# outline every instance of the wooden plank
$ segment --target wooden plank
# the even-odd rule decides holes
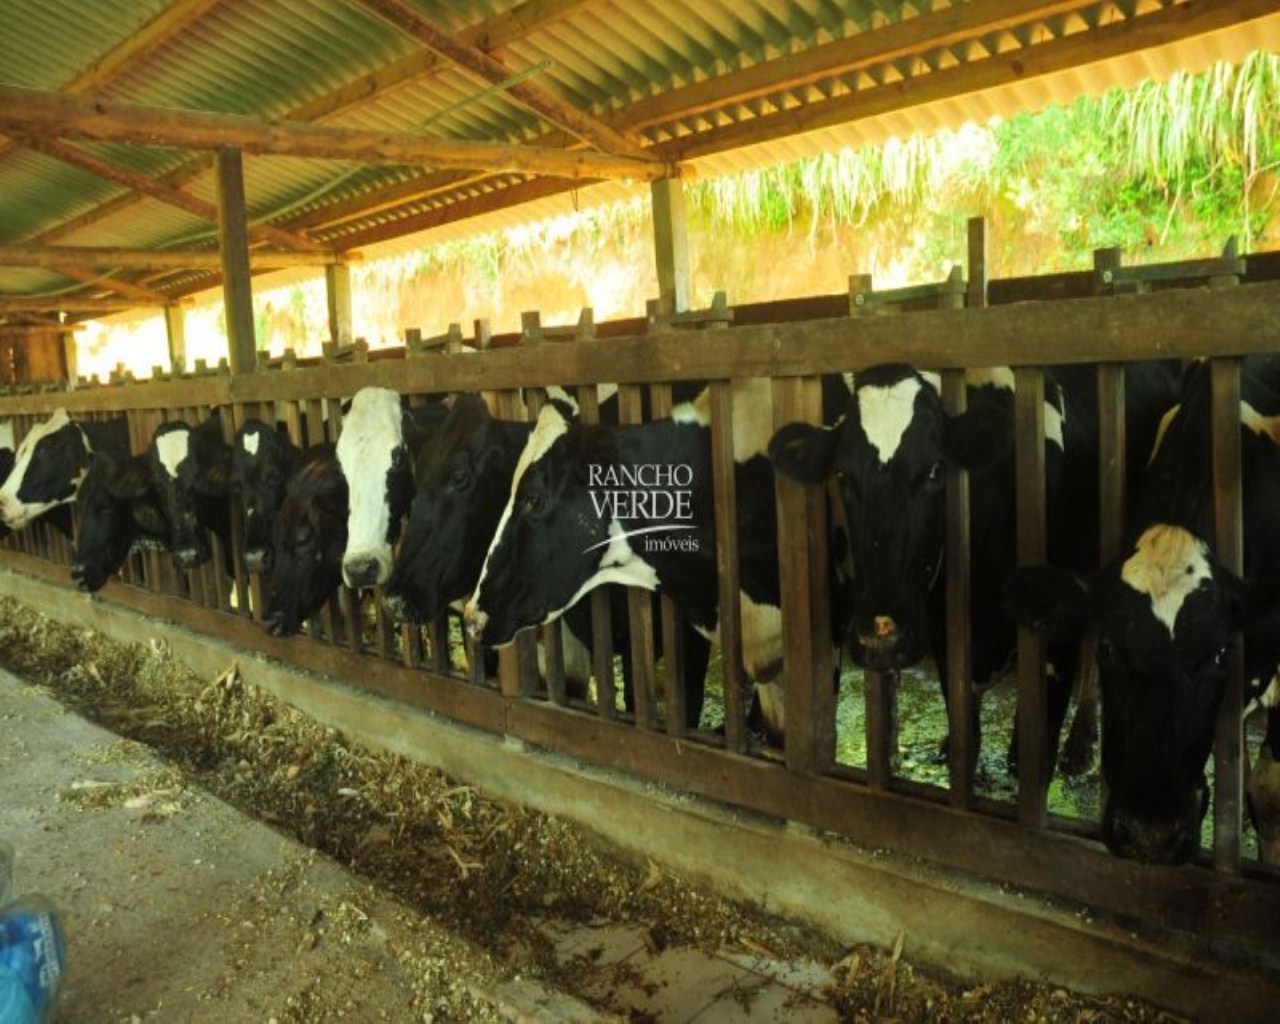
[[[156,250],[101,246],[49,245],[29,243],[0,245],[0,266],[43,268],[73,267],[92,270],[139,269],[150,270],[221,269],[221,257],[217,249],[183,250]],[[282,251],[256,250],[249,253],[250,269],[260,270],[296,267],[320,267],[346,261],[347,257],[328,251]],[[360,260],[359,254],[352,254],[352,258]]]
[[[778,566],[782,601],[787,768],[794,772],[813,774],[825,772],[835,760],[835,693],[833,686],[831,618],[828,588],[829,558],[826,489],[807,486],[775,473],[775,497],[778,520]],[[822,423],[822,381],[817,377],[787,379],[773,384],[774,429],[795,421]]]
[[[656,663],[655,654],[653,600],[650,592],[636,588],[627,588],[628,621],[631,647],[630,659],[635,723],[639,729],[652,729],[656,724]],[[637,424],[643,421],[642,392],[638,385],[621,385],[618,391],[619,422],[623,424]]]
[[[256,343],[252,296],[251,273],[248,257],[248,225],[242,156],[239,150],[226,146],[218,149],[217,157],[219,250],[222,258],[222,286],[230,365],[233,375],[252,374],[256,368]]]
[[[968,472],[950,464],[947,469],[945,505],[946,517],[945,595],[947,623],[948,769],[950,799],[954,806],[964,808],[972,805],[977,751],[971,726],[977,713],[972,686],[972,664],[970,599],[972,580],[970,491]],[[960,415],[967,405],[965,377],[962,371],[951,370],[943,373],[943,405],[949,415]]]
[[[750,695],[743,665],[741,634],[738,530],[732,389],[728,380],[715,380],[709,384],[711,408],[711,450],[717,551],[716,556],[719,585],[718,604],[718,636],[722,655],[725,744],[730,751],[740,752],[746,748],[746,703]],[[689,346],[695,349],[712,346]]]
[[[0,87],[0,131],[40,137],[165,145],[202,149],[234,148],[246,153],[383,163],[423,164],[438,167],[554,175],[565,178],[622,178],[647,181],[672,173],[674,167],[662,161],[581,150],[577,151],[503,143],[465,141],[418,134],[368,131],[263,119],[190,109],[155,107],[117,101],[99,93],[74,96],[4,85]]]
[[[614,672],[614,655],[611,602],[608,589],[598,587],[589,594],[592,626],[592,665],[597,687],[598,711],[603,718],[610,719],[617,717],[617,690]],[[577,394],[581,421],[585,424],[596,424],[600,421],[598,392],[595,385],[579,387]],[[565,347],[573,349],[594,347],[586,343]]]
[[[1015,371],[1015,444],[1017,508],[1017,549],[1019,565],[1044,563],[1047,553],[1046,534],[1044,377],[1040,369],[1019,367]],[[1016,717],[1018,729],[1018,800],[1019,822],[1030,827],[1042,828],[1046,822],[1048,781],[1052,766],[1045,763],[1047,739],[1043,640],[1038,632],[1021,626],[1018,630],[1018,696]]]
[[[1213,481],[1216,555],[1222,565],[1239,578],[1243,571],[1243,537],[1241,487],[1242,447],[1239,424],[1241,393],[1239,361],[1232,359],[1216,359],[1211,363]],[[1221,872],[1234,874],[1240,871],[1244,773],[1243,703],[1244,684],[1240,637],[1233,636],[1231,657],[1216,726],[1214,748],[1214,826],[1213,855],[1215,867]]]

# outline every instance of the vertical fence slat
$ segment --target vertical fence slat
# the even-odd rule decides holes
[[[635,721],[638,728],[651,730],[655,723],[655,660],[653,599],[649,592],[636,588],[629,588],[627,592],[628,618],[631,649],[630,659]],[[643,401],[642,388],[637,385],[621,385],[618,390],[619,422],[623,424],[637,424],[643,421]]]
[[[616,718],[616,685],[614,675],[614,654],[611,601],[609,588],[598,587],[590,593],[592,632],[592,664],[597,686],[598,702],[598,713],[605,719]],[[577,389],[581,420],[585,424],[599,423],[599,401],[596,386],[585,386]]]
[[[688,700],[682,614],[669,597],[663,594],[660,599],[660,613],[663,647],[664,713],[666,733],[673,737],[683,737],[687,732]],[[670,385],[654,384],[650,390],[652,419],[670,419],[673,410],[672,389]]]
[[[1021,367],[1015,370],[1015,444],[1017,507],[1017,550],[1019,565],[1043,563],[1047,553],[1045,530],[1046,497],[1045,490],[1045,440],[1044,381],[1042,369]],[[1045,762],[1046,736],[1046,703],[1043,640],[1038,632],[1021,626],[1018,631],[1018,696],[1016,717],[1019,737],[1018,756],[1018,816],[1021,824],[1042,828],[1047,819],[1048,766]]]
[[[948,770],[950,801],[956,807],[971,807],[977,756],[972,728],[974,717],[978,712],[971,683],[972,673],[970,600],[972,577],[970,491],[968,471],[953,465],[947,468],[945,504],[947,524],[945,578],[948,716]],[[945,371],[942,380],[942,399],[948,415],[959,415],[967,405],[964,371]]]
[[[1242,458],[1240,428],[1240,360],[1221,358],[1211,361],[1213,475],[1216,555],[1223,566],[1239,577],[1243,570],[1243,539],[1241,489]],[[1240,642],[1236,636],[1216,725],[1214,749],[1214,865],[1221,872],[1236,873],[1240,871],[1243,797],[1243,669]]]
[[[725,742],[727,749],[740,753],[745,747],[746,690],[742,656],[740,612],[738,524],[735,468],[732,387],[729,381],[719,380],[710,383],[712,472],[715,498],[715,516],[719,589],[718,629],[723,669]]]
[[[785,745],[788,770],[810,774],[824,773],[835,760],[835,706],[828,584],[829,569],[826,489],[810,487],[775,473],[775,485],[778,522],[778,549],[783,635],[786,723]],[[775,379],[773,386],[774,429],[793,421],[822,423],[822,385],[819,377]]]

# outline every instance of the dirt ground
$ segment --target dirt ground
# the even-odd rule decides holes
[[[563,820],[503,804],[422,765],[363,748],[244,683],[232,665],[216,679],[197,678],[172,658],[162,643],[115,645],[92,631],[62,625],[0,598],[0,663],[28,682],[32,695],[46,694],[120,737],[96,739],[94,764],[68,760],[64,779],[35,781],[24,814],[35,815],[51,800],[80,811],[78,844],[59,834],[39,854],[60,877],[93,888],[67,926],[95,936],[104,973],[70,982],[66,1020],[226,1019],[231,992],[254,1020],[567,1020],[574,1004],[545,1005],[562,991],[595,1006],[586,1019],[674,1020],[624,1002],[581,955],[566,957],[549,933],[615,926],[635,930],[651,953],[683,950],[819,964],[827,981],[816,997],[841,1021],[1172,1021],[1182,1019],[1135,1000],[1093,997],[1024,981],[963,985],[910,962],[902,948],[840,947],[824,934],[694,886],[650,863],[634,863]],[[152,830],[192,828],[192,807],[223,808],[222,801],[268,826],[254,845],[238,834],[210,827],[197,838],[209,851],[179,872],[146,879],[147,898],[124,906],[113,893],[112,866],[138,863],[118,851],[147,844]],[[179,947],[198,949],[181,987],[149,992],[147,963]],[[233,861],[253,871],[254,887],[231,890],[218,872]],[[127,950],[113,937],[116,922],[128,921],[140,943]],[[23,720],[17,730],[24,743],[40,742],[38,722]],[[786,1012],[752,1016],[749,995],[739,1019],[791,1020]],[[0,753],[7,789],[15,755]]]

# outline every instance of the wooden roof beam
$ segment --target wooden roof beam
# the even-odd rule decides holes
[[[70,314],[81,313],[101,313],[134,310],[151,304],[130,299],[98,298],[78,298],[72,295],[46,297],[30,296],[0,296],[0,314],[16,313],[63,312]],[[161,305],[172,304],[174,300],[166,299]]]
[[[220,0],[173,0],[167,7],[160,11],[148,22],[126,36],[118,44],[82,70],[62,86],[60,91],[68,94],[88,91],[105,86],[129,66],[136,57],[150,53],[181,33],[201,19]],[[0,142],[0,158],[17,147],[17,142]]]
[[[108,277],[81,269],[69,267],[55,267],[58,272],[71,279],[79,282],[98,291],[109,292],[145,305],[164,304],[169,301],[168,297],[161,293],[120,278]]]
[[[862,90],[810,106],[801,106],[734,123],[691,137],[664,142],[653,148],[676,161],[691,160],[804,132],[841,125],[903,109],[983,91],[1175,42],[1275,14],[1275,0],[1193,0],[1123,21],[904,80],[886,86]]]
[[[219,113],[121,103],[100,95],[70,96],[0,84],[0,131],[31,135],[204,149],[232,146],[246,153],[340,160],[379,164],[425,164],[433,167],[517,172],[571,178],[620,178],[648,181],[678,173],[674,167],[662,162],[608,154],[387,133],[272,121]]]
[[[167,250],[159,251],[105,247],[26,245],[0,245],[0,266],[47,268],[75,267],[92,270],[132,269],[153,270],[220,269],[220,256],[216,250]],[[250,264],[253,269],[273,269],[304,266],[324,266],[341,262],[354,262],[361,258],[358,253],[338,254],[332,250],[308,252],[250,251]]]
[[[1092,0],[974,0],[965,4],[943,8],[790,55],[770,60],[641,100],[626,107],[626,122],[639,130],[782,91],[794,89],[906,56],[945,46],[1008,27],[1087,6]]]
[[[606,152],[646,160],[653,159],[636,141],[627,138],[603,122],[568,104],[563,103],[533,82],[510,82],[512,71],[488,53],[441,29],[403,0],[358,0],[364,7],[484,83],[501,85],[505,93],[528,108]]]
[[[26,138],[27,145],[49,156],[80,168],[122,186],[177,207],[204,219],[217,223],[217,210],[215,205],[195,197],[179,189],[158,184],[143,176],[123,169],[74,147],[50,138]],[[320,251],[326,247],[302,234],[265,225],[258,225],[251,229],[251,237],[288,248],[306,251]]]

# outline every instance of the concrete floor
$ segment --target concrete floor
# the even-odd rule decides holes
[[[682,949],[650,951],[640,928],[587,928],[546,921],[543,930],[597,1006],[590,1006],[534,981],[512,978],[482,951],[379,892],[373,885],[195,787],[138,743],[128,742],[65,710],[43,690],[0,671],[0,777],[4,778],[0,834],[16,847],[15,879],[20,893],[44,893],[57,907],[67,941],[67,972],[55,1019],[62,1022],[142,1021],[439,1020],[596,1021],[635,1019],[676,1022],[788,1021],[804,1024],[837,1020],[835,1012],[820,1000],[825,968]]]

